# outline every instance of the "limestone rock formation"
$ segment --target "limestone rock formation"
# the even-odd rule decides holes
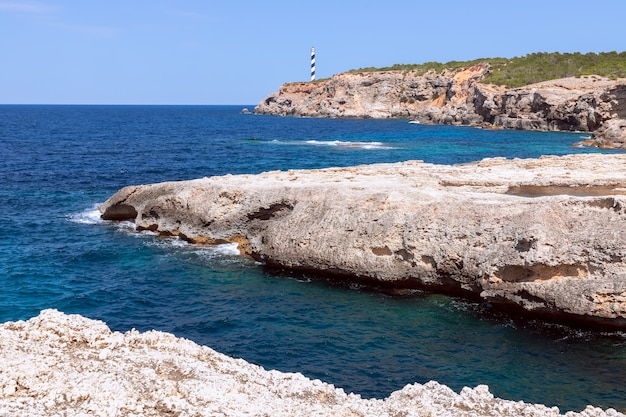
[[[464,125],[478,125],[486,127],[533,130],[554,130],[595,132],[594,141],[588,145],[604,147],[626,147],[625,136],[623,125],[626,121],[626,80],[611,80],[604,77],[594,76],[554,80],[513,89],[484,84],[480,81],[489,70],[488,63],[460,70],[443,72],[439,74],[432,71],[422,75],[409,71],[394,71],[338,74],[327,80],[284,84],[277,93],[269,95],[254,109],[255,113],[314,117],[405,118],[416,120],[422,123]],[[604,126],[606,121],[622,120],[610,128]]]
[[[436,382],[408,385],[385,399],[364,399],[318,380],[311,380],[300,374],[269,371],[240,359],[234,359],[189,341],[156,331],[141,333],[134,330],[126,333],[111,332],[105,324],[76,315],[66,315],[54,310],[43,310],[40,315],[27,321],[9,322],[0,325],[0,415],[17,417],[78,416],[243,416],[399,416],[518,416],[555,417],[560,415],[558,408],[496,399],[484,385],[473,388],[465,388],[458,394]],[[602,410],[589,405],[582,413],[566,412],[567,417],[625,417],[614,409]]]
[[[102,218],[120,220],[122,212],[140,228],[200,243],[238,242],[240,250],[269,265],[333,276],[348,281],[359,280],[397,288],[420,288],[436,291],[461,293],[500,306],[552,318],[622,328],[626,327],[626,155],[589,154],[522,160],[488,159],[475,163],[450,166],[427,164],[420,161],[307,171],[270,172],[257,175],[231,175],[187,181],[125,187],[101,205]]]
[[[598,130],[593,133],[591,139],[581,142],[583,145],[594,146],[607,149],[616,148],[626,149],[626,118],[622,119],[614,119],[606,121]]]

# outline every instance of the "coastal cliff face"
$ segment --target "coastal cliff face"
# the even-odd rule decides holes
[[[561,415],[558,408],[494,398],[485,385],[464,389],[459,393],[435,382],[408,385],[384,399],[365,399],[323,382],[309,379],[300,374],[269,371],[240,359],[234,359],[184,339],[179,339],[170,334],[154,331],[140,333],[134,330],[126,333],[113,332],[103,323],[75,315],[66,315],[55,310],[43,310],[40,315],[27,321],[10,322],[0,325],[0,416],[143,416],[336,416],[340,417],[375,416],[408,416],[503,417],[512,416],[556,417]],[[566,417],[625,417],[614,409],[603,410],[589,405],[582,413],[566,412]]]
[[[626,155],[589,154],[524,160],[488,159],[476,163],[451,166],[427,164],[418,161],[310,171],[269,172],[257,175],[231,175],[189,181],[124,187],[101,206],[104,219],[134,221],[138,229],[176,236],[195,243],[237,242],[241,251],[269,265],[333,276],[348,282],[356,280],[397,288],[415,288],[467,294],[496,306],[514,308],[520,312],[626,329]]]
[[[422,75],[409,71],[394,71],[338,74],[327,80],[283,84],[277,93],[269,95],[254,109],[254,113],[311,117],[404,118],[430,124],[472,125],[494,128],[556,130],[593,132],[593,137],[584,145],[606,147],[626,147],[626,81],[594,76],[554,80],[513,89],[484,84],[480,81],[489,70],[488,63],[460,70],[439,73],[432,71]]]

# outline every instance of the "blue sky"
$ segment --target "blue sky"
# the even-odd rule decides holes
[[[310,47],[316,47],[318,79],[355,68],[435,61],[467,60],[483,57],[512,57],[534,52],[602,52],[626,50],[624,28],[626,0],[524,1],[520,2],[451,0],[425,2],[413,0],[361,1],[321,0],[312,2],[228,0],[109,0],[105,1],[71,0],[0,0],[0,104],[255,104],[287,82],[309,80]]]

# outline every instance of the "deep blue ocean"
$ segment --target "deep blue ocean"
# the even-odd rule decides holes
[[[293,277],[267,270],[235,252],[231,246],[203,247],[133,232],[129,225],[100,222],[96,207],[123,186],[217,175],[401,161],[417,159],[435,163],[463,163],[489,157],[535,157],[547,155],[598,151],[571,146],[586,135],[577,133],[490,131],[473,128],[411,124],[404,120],[364,120],[314,119],[241,114],[242,106],[55,106],[1,105],[0,114],[0,322],[28,319],[48,307],[105,321],[115,331],[160,329],[271,369],[303,373],[367,397],[382,398],[410,383],[435,380],[456,390],[485,383],[497,397],[559,406],[562,412],[582,409],[587,404],[626,411],[626,334],[597,332],[485,313],[479,306],[462,299],[432,294],[417,294],[401,297],[377,293],[365,288],[336,286],[320,277]]]

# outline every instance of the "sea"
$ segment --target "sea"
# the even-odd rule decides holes
[[[320,276],[296,276],[286,271],[271,270],[239,254],[233,245],[195,246],[176,239],[135,232],[131,224],[101,221],[97,207],[123,186],[275,170],[310,169],[417,160],[440,164],[460,164],[492,157],[521,158],[601,151],[573,145],[589,135],[583,133],[535,132],[421,125],[400,119],[324,119],[245,114],[242,106],[0,105],[0,322],[26,320],[49,308],[104,321],[115,331],[157,329],[273,370],[303,373],[368,398],[383,398],[409,384],[435,380],[457,391],[485,383],[497,398],[558,406],[561,412],[583,410],[587,404],[626,412],[626,333],[596,331],[517,317],[487,310],[471,300],[429,293],[389,294],[356,285],[342,285]]]

